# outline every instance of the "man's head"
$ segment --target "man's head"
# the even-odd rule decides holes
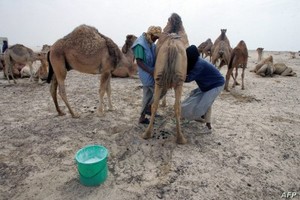
[[[148,29],[147,34],[146,32],[147,36],[147,40],[148,39],[150,43],[154,43],[159,37],[162,31],[161,27],[159,26],[150,26]]]
[[[186,50],[188,65],[187,69],[188,73],[193,68],[199,57],[200,56],[197,48],[195,45],[190,45],[192,46],[189,46]]]

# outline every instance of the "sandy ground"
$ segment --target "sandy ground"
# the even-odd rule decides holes
[[[189,144],[181,145],[175,144],[175,122],[173,115],[174,91],[168,93],[168,106],[157,111],[163,117],[155,119],[155,138],[147,140],[141,138],[146,126],[137,123],[141,104],[142,90],[138,79],[129,79],[113,78],[112,83],[112,97],[115,110],[106,113],[105,117],[99,118],[95,113],[98,101],[99,76],[83,74],[75,71],[69,72],[66,81],[68,97],[73,108],[81,114],[80,118],[72,119],[63,102],[59,101],[63,109],[67,112],[66,116],[58,117],[50,95],[48,84],[39,85],[26,79],[19,79],[16,85],[7,83],[1,72],[0,79],[1,98],[0,105],[1,120],[0,133],[0,199],[28,200],[38,199],[66,199],[141,200],[164,199],[173,200],[194,199],[280,199],[283,192],[297,192],[297,199],[300,199],[300,88],[300,58],[291,59],[289,52],[265,52],[264,56],[273,55],[275,62],[284,62],[298,73],[298,77],[287,77],[275,76],[271,78],[264,78],[249,72],[255,64],[258,54],[251,50],[245,80],[245,91],[238,87],[229,92],[223,92],[214,103],[213,112],[213,134],[203,134],[200,130],[205,125],[195,122],[186,122],[181,126]],[[89,143],[104,145],[109,151],[108,165],[109,169],[108,179],[99,187],[85,187],[79,183],[77,168],[74,160],[75,152]],[[184,84],[184,96],[196,87],[195,83]],[[226,74],[226,66],[220,71]]]

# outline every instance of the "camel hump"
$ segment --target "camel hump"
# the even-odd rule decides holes
[[[86,56],[87,57],[92,57],[100,53],[103,48],[107,48],[112,61],[115,66],[121,59],[121,53],[117,45],[108,37],[102,34],[95,28],[84,24],[77,27],[70,33],[63,38],[61,42],[60,43],[58,39],[58,43],[64,44],[64,48],[69,48],[75,50],[82,55]]]
[[[33,52],[30,48],[23,46],[25,45],[20,44],[16,44],[14,45],[10,47],[9,46],[10,53],[11,55],[9,56],[15,56],[13,55],[20,56],[26,56],[30,57],[33,56]]]

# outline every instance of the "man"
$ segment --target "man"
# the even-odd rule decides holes
[[[142,107],[139,120],[139,123],[149,124],[149,119],[146,118],[146,114],[151,115],[151,104],[153,100],[154,86],[154,80],[153,76],[156,57],[156,52],[155,54],[156,47],[155,43],[162,31],[161,27],[157,26],[150,26],[147,32],[143,33],[134,43],[132,47],[137,64],[138,68],[139,77],[142,83],[143,87],[143,94]]]
[[[190,96],[185,99],[182,103],[182,116],[184,119],[191,120],[199,121],[200,122],[204,120],[206,124],[206,129],[202,132],[211,132],[211,115],[212,105],[214,101],[223,89],[225,81],[223,76],[215,66],[203,59],[199,57],[199,53],[197,47],[194,45],[192,45],[186,49],[188,63],[187,72],[187,76],[185,82],[195,81],[199,87],[191,91]]]

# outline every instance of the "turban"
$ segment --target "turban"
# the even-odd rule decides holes
[[[151,36],[152,35],[158,37],[159,37],[162,31],[161,27],[157,26],[150,26],[148,29],[147,33],[146,31],[146,37],[147,41],[151,44],[153,43]]]

